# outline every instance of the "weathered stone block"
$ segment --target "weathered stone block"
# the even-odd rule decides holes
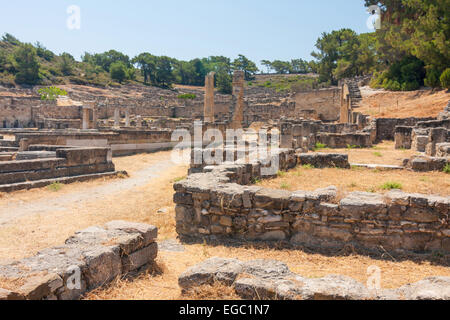
[[[56,274],[47,274],[49,275],[37,276],[27,279],[26,283],[17,291],[28,300],[41,300],[54,293],[58,289],[64,285],[62,279]]]
[[[123,257],[122,260],[123,273],[125,273],[136,270],[145,265],[152,262],[156,259],[158,251],[158,247],[157,243],[153,243],[148,246],[140,250],[128,255]]]
[[[86,265],[83,271],[87,284],[88,290],[94,289],[110,282],[122,273],[122,264],[119,250],[103,247],[96,247],[84,253],[84,258]]]

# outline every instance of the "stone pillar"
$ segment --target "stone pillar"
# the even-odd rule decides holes
[[[349,123],[349,113],[351,108],[350,107],[350,94],[349,89],[347,84],[344,84],[341,89],[341,97],[340,118],[340,123]]]
[[[120,127],[120,110],[117,108],[116,107],[114,114],[114,126],[116,127]]]
[[[97,125],[98,119],[98,112],[96,107],[94,106],[92,109],[93,118],[92,123],[92,127],[93,129],[97,129],[98,127],[98,123]]]
[[[19,152],[28,151],[28,148],[30,144],[29,141],[29,139],[25,138],[24,138],[19,141]]]
[[[204,111],[204,122],[214,123],[215,119],[215,112],[214,107],[215,109],[214,96],[214,82],[215,72],[210,72],[205,78],[205,90]]]
[[[233,93],[231,110],[232,112],[232,118],[231,127],[234,129],[242,128],[243,117],[244,107],[244,89],[245,75],[244,71],[235,71],[233,77]]]
[[[139,128],[143,127],[142,126],[142,118],[139,114],[137,117],[136,115],[136,126]]]
[[[130,126],[130,114],[128,108],[125,112],[125,126],[128,127]]]
[[[89,125],[90,119],[89,115],[90,108],[86,107],[83,107],[82,112],[82,128],[83,130],[87,130],[91,128],[90,127]]]

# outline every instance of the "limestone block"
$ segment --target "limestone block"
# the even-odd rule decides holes
[[[125,273],[136,270],[145,265],[155,260],[157,256],[158,248],[157,243],[153,243],[148,246],[140,250],[123,257],[122,260],[123,273]]]
[[[105,225],[106,229],[111,230],[122,231],[130,234],[137,233],[143,237],[144,241],[143,245],[146,246],[155,241],[157,237],[158,233],[158,229],[156,227],[149,225],[140,223],[136,223],[123,221],[112,221]]]
[[[0,301],[9,300],[24,300],[25,298],[24,296],[18,293],[7,290],[0,288]]]
[[[211,285],[216,281],[218,281],[230,284],[234,282],[237,277],[243,270],[243,263],[235,259],[212,258],[187,270],[179,277],[178,282],[181,288],[187,289],[208,284]]]
[[[63,280],[56,274],[47,274],[49,275],[37,276],[27,279],[24,285],[19,288],[18,292],[28,300],[41,300],[54,293],[58,289],[63,286]]]
[[[86,280],[88,289],[91,290],[99,287],[114,280],[119,275],[122,273],[122,264],[119,249],[115,249],[104,247],[96,247],[84,253],[84,258],[86,265],[83,269],[83,274]]]

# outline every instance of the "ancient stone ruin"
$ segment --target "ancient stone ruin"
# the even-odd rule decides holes
[[[211,286],[219,283],[232,287],[238,296],[246,300],[450,300],[450,277],[431,277],[413,284],[409,284],[395,290],[385,290],[367,287],[363,284],[351,278],[337,275],[330,275],[322,278],[312,279],[306,278],[291,271],[286,264],[278,261],[264,260],[242,261],[235,259],[212,258],[185,271],[179,278],[179,286],[186,291],[205,286]]]
[[[71,300],[78,299],[87,292],[109,283],[118,277],[151,265],[156,258],[158,250],[156,242],[157,234],[157,228],[149,225],[117,221],[112,221],[101,227],[92,227],[78,232],[67,240],[63,245],[41,251],[37,255],[6,265],[0,266],[0,279],[9,286],[5,288],[0,288],[0,300]]]

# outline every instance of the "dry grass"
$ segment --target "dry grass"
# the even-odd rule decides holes
[[[363,99],[361,106],[363,106],[356,111],[378,118],[397,118],[420,117],[435,117],[442,112],[450,99],[450,92],[443,90],[439,91],[423,90],[408,92],[392,92],[382,91],[375,93],[369,91],[370,94],[365,94],[362,89]]]
[[[395,150],[395,143],[391,141],[385,141],[377,145],[372,148],[366,148],[360,149],[361,148],[332,149],[322,149],[318,152],[337,153],[348,154],[350,163],[371,164],[403,165],[403,160],[407,158],[411,158],[415,153],[412,149],[406,150]]]
[[[390,171],[366,169],[350,169],[352,170],[331,168],[321,169],[312,169],[300,167],[292,170],[276,179],[264,180],[257,184],[267,188],[295,191],[299,190],[310,191],[331,186],[335,186],[343,193],[358,191],[385,193],[389,191],[382,188],[385,183],[401,183],[403,191],[414,193],[433,194],[447,196],[450,194],[450,181],[447,175],[441,172],[429,172],[425,173],[413,172],[405,170],[396,170]]]
[[[381,267],[383,279],[382,285],[386,288],[395,288],[405,284],[418,281],[429,276],[450,276],[450,269],[439,265],[434,265],[429,262],[408,261],[396,261],[370,258],[362,255],[340,256],[329,256],[301,250],[279,250],[267,247],[254,247],[250,245],[241,247],[213,246],[206,244],[185,244],[185,252],[159,252],[157,262],[159,272],[142,274],[135,279],[118,279],[107,287],[87,294],[86,299],[155,300],[190,299],[237,299],[233,291],[222,286],[205,287],[183,295],[178,285],[178,276],[188,268],[209,258],[216,256],[245,260],[260,259],[273,259],[285,262],[295,272],[307,277],[322,277],[332,273],[350,276],[364,283],[367,281],[367,268],[372,265]],[[69,207],[64,211],[35,215],[16,220],[13,224],[0,227],[0,260],[18,259],[35,254],[38,250],[60,244],[76,231],[94,225],[101,225],[112,220],[121,219],[152,224],[159,228],[159,240],[176,238],[172,182],[177,179],[186,175],[187,167],[173,167],[151,181],[148,185],[136,188],[105,198],[100,201],[83,203]],[[154,162],[168,159],[168,152],[149,155],[144,155],[113,159],[119,169],[134,172]],[[6,195],[7,199],[0,199],[0,205],[23,201],[32,205],[33,199],[51,197],[56,194],[43,189]],[[76,185],[65,186],[60,192],[71,192],[99,184],[108,183],[108,181],[93,181]],[[161,208],[168,208],[168,213],[156,213]],[[310,182],[311,177],[302,180]]]
[[[309,191],[334,185],[344,194],[355,191],[378,192],[384,193],[389,191],[382,188],[385,183],[400,183],[403,191],[407,192],[429,194],[438,194],[446,196],[450,195],[450,181],[447,175],[442,172],[429,172],[423,173],[404,170],[388,170],[357,168],[352,168],[351,170],[334,168],[318,169],[303,167],[299,167],[281,175],[277,179],[263,180],[257,184],[261,186],[274,189],[283,189],[292,191],[301,190]],[[372,148],[366,149],[323,149],[319,152],[327,152],[348,154],[350,163],[379,164],[402,165],[402,159],[411,157],[414,153],[412,150],[394,150],[394,142],[384,142]]]

